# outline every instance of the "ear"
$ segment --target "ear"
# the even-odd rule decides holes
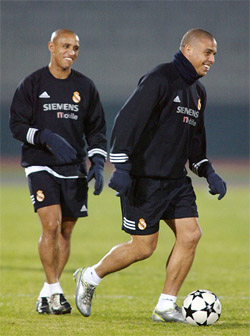
[[[183,55],[188,59],[189,59],[189,58],[192,53],[192,49],[191,45],[187,44],[180,49]]]
[[[186,55],[189,56],[192,54],[192,50],[193,50],[192,46],[190,44],[186,44],[184,48],[185,52]]]
[[[54,43],[50,41],[49,43],[48,41],[48,48],[51,53],[54,52]]]

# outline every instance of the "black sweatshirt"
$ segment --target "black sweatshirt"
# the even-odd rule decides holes
[[[45,146],[36,145],[35,138],[37,132],[46,128],[58,134],[67,140],[77,151],[78,162],[84,162],[87,155],[91,157],[96,154],[103,155],[106,159],[106,124],[103,110],[98,93],[93,82],[88,78],[79,72],[72,70],[68,78],[64,79],[57,79],[52,75],[47,67],[43,67],[25,78],[20,84],[15,92],[11,106],[10,119],[10,127],[13,137],[23,142],[21,163],[23,167],[38,165],[49,166],[56,170],[56,159],[54,155],[47,150]]]
[[[136,89],[121,109],[116,118],[112,132],[110,160],[113,163],[132,163],[131,174],[135,176],[175,179],[185,176],[187,172],[185,166],[188,159],[190,168],[199,176],[203,176],[201,166],[209,164],[206,154],[206,140],[204,124],[204,112],[206,104],[206,92],[204,86],[199,82],[197,73],[190,62],[180,52],[176,54],[173,62],[159,65],[140,79]]]

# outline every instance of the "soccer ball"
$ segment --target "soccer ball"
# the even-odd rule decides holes
[[[199,289],[201,290],[196,290],[188,294],[184,300],[182,306],[182,313],[185,319],[188,323],[192,325],[203,326],[211,325],[215,323],[219,318],[221,314],[221,304],[217,296],[213,293],[207,290]]]

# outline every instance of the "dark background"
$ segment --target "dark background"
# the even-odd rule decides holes
[[[80,54],[73,67],[92,79],[98,88],[105,111],[109,137],[115,115],[132,92],[141,76],[158,64],[170,61],[178,50],[180,41],[184,33],[191,28],[201,28],[209,31],[215,36],[218,44],[218,50],[215,63],[206,77],[201,80],[207,90],[208,100],[206,112],[206,125],[209,157],[219,159],[243,159],[247,157],[249,150],[249,1],[243,1],[1,1],[1,151],[2,157],[18,156],[20,152],[20,143],[12,138],[8,127],[9,109],[13,94],[19,82],[26,76],[49,62],[49,55],[47,44],[53,31],[59,28],[66,28],[75,31],[80,37]]]

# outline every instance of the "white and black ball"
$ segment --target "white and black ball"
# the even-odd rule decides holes
[[[189,324],[199,326],[206,326],[211,325],[217,322],[220,317],[221,313],[221,304],[217,296],[213,293],[207,290],[200,289],[192,292],[187,295],[183,302],[182,307],[182,313],[185,319]]]

